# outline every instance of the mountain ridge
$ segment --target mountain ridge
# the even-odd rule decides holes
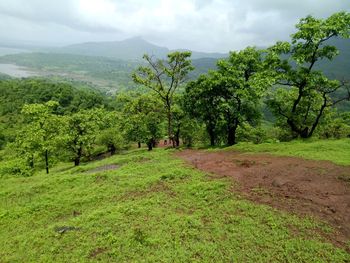
[[[114,58],[125,60],[141,60],[143,55],[146,53],[154,56],[158,58],[165,58],[169,52],[178,51],[191,51],[192,53],[191,59],[208,58],[215,58],[215,59],[227,57],[228,53],[208,52],[193,51],[188,49],[174,49],[172,50],[166,47],[159,46],[145,40],[141,37],[134,37],[119,41],[88,42],[87,42],[70,45],[59,48],[51,49],[51,51],[68,54],[84,55]]]

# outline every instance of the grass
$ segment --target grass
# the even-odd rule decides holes
[[[157,149],[152,152],[137,150],[74,168],[67,164],[55,167],[50,175],[39,173],[31,177],[8,177],[1,179],[0,194],[0,262],[91,262],[95,261],[112,262],[345,262],[350,260],[350,255],[319,237],[318,233],[330,230],[329,226],[308,218],[301,218],[275,210],[267,206],[258,205],[243,199],[230,190],[230,183],[224,179],[210,179],[203,173],[186,165],[181,161],[172,156],[172,150]],[[119,165],[119,169],[92,173],[87,172],[98,167],[111,164]]]
[[[275,155],[300,157],[302,158],[314,160],[328,160],[340,165],[350,165],[350,139],[343,139],[339,140],[322,140],[308,141],[298,140],[290,142],[270,143],[255,144],[249,143],[240,143],[234,146],[226,148],[226,149],[230,150],[234,149],[235,150],[246,152],[254,152],[270,153]]]

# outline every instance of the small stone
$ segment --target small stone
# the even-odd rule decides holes
[[[333,207],[328,207],[332,213],[336,213],[336,209]]]
[[[59,233],[62,234],[63,234],[68,231],[73,231],[80,230],[80,228],[72,226],[64,226],[60,227],[55,227],[55,229],[54,230]]]
[[[272,185],[275,187],[279,187],[283,186],[286,182],[284,181],[280,178],[277,178],[273,180]]]

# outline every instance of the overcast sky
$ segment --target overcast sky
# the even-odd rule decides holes
[[[153,43],[171,48],[187,48],[199,51],[213,51],[226,52],[230,50],[240,49],[248,45],[265,46],[279,40],[286,40],[294,30],[294,26],[300,18],[309,14],[320,17],[326,17],[335,12],[344,10],[350,12],[350,0],[146,0],[0,0],[0,41],[20,41],[54,45],[63,45],[91,41],[114,41],[136,36],[140,36]]]

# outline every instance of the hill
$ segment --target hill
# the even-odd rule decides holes
[[[72,45],[51,50],[56,53],[61,53],[83,55],[105,57],[117,59],[128,60],[141,60],[143,55],[146,53],[154,56],[160,58],[165,58],[169,52],[174,51],[165,47],[161,47],[146,41],[140,37],[136,37],[121,41],[105,42],[91,42]],[[205,58],[221,58],[227,56],[227,54],[215,53],[209,53],[192,51],[192,59]]]
[[[0,57],[0,63],[11,64],[22,66],[34,71],[37,75],[51,78],[55,76],[61,78],[74,80],[83,82],[107,93],[130,89],[134,89],[136,87],[131,78],[131,73],[142,63],[141,61],[129,60],[113,59],[105,57],[99,57],[69,54],[51,53],[23,53],[21,54],[13,54]],[[195,70],[190,74],[190,78],[193,79],[202,74],[215,67],[217,59],[210,58],[193,59],[193,63]]]
[[[335,57],[333,61],[324,60],[319,62],[319,63],[316,68],[324,71],[328,77],[336,79],[343,79],[350,80],[350,39],[334,39],[328,43],[331,45],[333,45],[337,47],[339,51],[339,56]]]
[[[113,93],[117,91],[136,88],[132,81],[130,75],[142,62],[141,58],[144,53],[152,54],[157,57],[164,57],[170,50],[166,48],[154,45],[140,38],[134,38],[123,41],[115,42],[94,42],[74,45],[57,49],[45,50],[51,52],[42,52],[13,54],[0,57],[0,63],[17,64],[15,65],[23,66],[35,71],[37,75],[54,77],[55,76],[69,80],[82,81],[103,91]],[[344,40],[336,39],[329,43],[338,46],[339,54],[333,61],[320,61],[317,68],[323,70],[330,78],[345,79],[350,79],[350,40]],[[222,57],[226,54],[192,52],[192,60],[195,70],[189,74],[190,79],[194,79],[201,74],[205,73],[210,69],[215,69],[218,58]]]
[[[49,176],[40,171],[32,177],[1,177],[0,202],[0,238],[5,241],[0,252],[0,258],[6,262],[38,261],[43,262],[87,262],[92,261],[111,262],[188,262],[192,261],[207,262],[230,262],[233,258],[238,262],[347,262],[350,256],[343,248],[339,248],[330,243],[328,236],[333,236],[338,230],[314,218],[305,218],[247,200],[237,190],[236,184],[229,179],[208,174],[185,164],[173,155],[171,150],[158,149],[152,152],[143,150],[133,151],[73,168],[70,164],[62,164],[54,168]],[[256,188],[251,191],[257,195],[269,196],[269,192],[261,188]]]

